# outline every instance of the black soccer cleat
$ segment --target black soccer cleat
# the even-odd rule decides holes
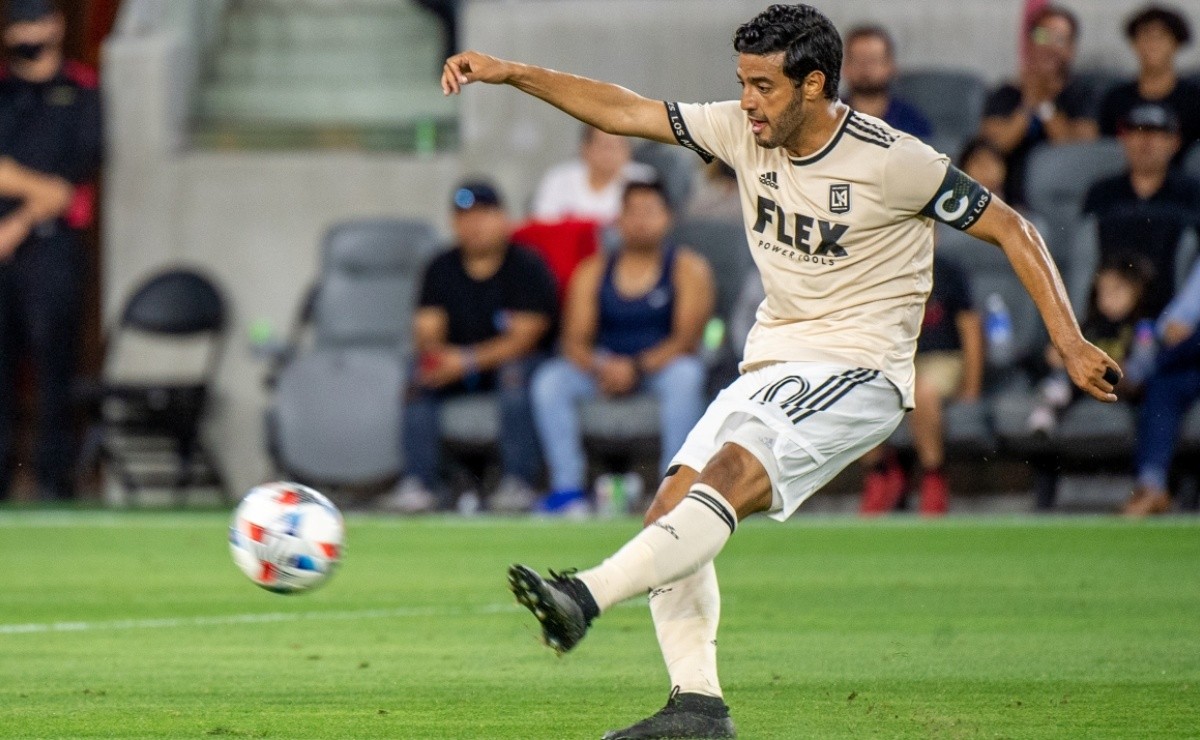
[[[655,714],[627,728],[610,731],[603,736],[602,740],[632,740],[675,739],[684,740],[722,738],[736,738],[736,729],[730,716],[728,707],[722,699],[694,693],[681,693],[678,686],[672,690],[665,707]]]
[[[600,611],[585,584],[573,577],[574,569],[560,574],[550,571],[551,579],[547,581],[531,569],[515,563],[508,570],[509,587],[515,596],[518,603],[530,610],[541,624],[544,644],[553,649],[560,655],[574,648],[585,635],[591,623]]]

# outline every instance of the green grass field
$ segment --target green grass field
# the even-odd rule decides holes
[[[0,512],[0,737],[593,738],[659,708],[669,691],[646,607],[637,603],[605,614],[576,652],[560,660],[537,643],[533,618],[511,603],[503,568],[514,560],[540,567],[591,564],[635,532],[635,521],[572,523],[522,521],[350,519],[348,558],[326,589],[288,598],[261,591],[237,573],[227,554],[224,515],[206,514]],[[717,561],[723,587],[722,678],[742,738],[1155,738],[1200,736],[1200,520],[1189,518],[1138,524],[1092,518],[862,522],[801,517],[792,523],[746,522]]]

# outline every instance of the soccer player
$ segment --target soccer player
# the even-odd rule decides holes
[[[782,521],[840,470],[889,436],[913,401],[913,357],[931,277],[934,221],[944,222],[1002,248],[1035,301],[1074,383],[1097,399],[1114,402],[1113,386],[1120,377],[1117,363],[1083,338],[1059,276],[1040,237],[1025,219],[949,163],[947,157],[872,117],[853,112],[836,97],[843,52],[838,31],[821,12],[807,5],[773,5],[734,32],[741,100],[694,105],[649,100],[619,86],[471,52],[454,55],[443,66],[442,90],[453,95],[472,82],[513,85],[604,131],[686,146],[707,160],[717,157],[737,170],[748,242],[767,294],[747,342],[741,376],[717,396],[679,450],[647,514],[645,528],[602,564],[588,570],[541,576],[521,564],[508,569],[511,590],[539,619],[545,643],[562,654],[581,641],[593,620],[618,602],[649,591],[653,620],[673,687],[666,706],[654,715],[605,738],[722,738],[736,735],[717,677],[715,645],[720,602],[713,560],[744,518],[762,511]]]

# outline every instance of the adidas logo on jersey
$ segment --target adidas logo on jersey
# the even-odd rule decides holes
[[[770,171],[759,176],[759,182],[762,184],[774,189],[778,190],[779,186],[777,182],[777,173],[774,171]]]

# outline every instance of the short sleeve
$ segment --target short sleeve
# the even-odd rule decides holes
[[[553,317],[557,308],[557,287],[553,276],[540,256],[522,247],[514,246],[512,250],[511,272],[507,276],[503,292],[503,308],[507,310],[543,314]]]
[[[441,307],[449,304],[449,283],[447,269],[449,263],[445,254],[433,260],[429,265],[424,275],[418,302],[419,307]]]
[[[744,149],[742,139],[750,134],[739,101],[725,101],[714,103],[694,104],[670,102],[664,102],[669,123],[678,144],[695,152],[706,162],[710,162],[715,158],[733,166],[739,152]]]
[[[916,215],[930,201],[945,178],[949,158],[912,137],[901,137],[887,150],[883,176],[883,193],[886,208],[900,215]]]
[[[937,277],[942,283],[940,290],[944,297],[944,303],[949,314],[953,316],[972,309],[970,294],[966,276],[963,270],[951,261],[939,263],[939,273]]]

